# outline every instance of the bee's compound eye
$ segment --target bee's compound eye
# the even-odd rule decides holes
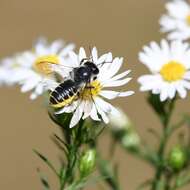
[[[96,80],[97,79],[96,75],[94,78],[93,76],[93,80]]]
[[[92,69],[93,74],[97,75],[99,72],[99,70],[96,65],[92,65],[91,69]]]

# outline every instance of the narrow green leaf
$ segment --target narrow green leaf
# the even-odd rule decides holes
[[[52,170],[56,175],[56,176],[60,177],[58,172],[57,172],[55,168],[49,160],[43,155],[36,150],[35,149],[33,150],[35,154],[41,158],[49,167],[51,170],[52,168]]]
[[[35,154],[36,154],[45,162],[49,161],[47,160],[48,159],[36,150],[35,149],[33,150]]]
[[[40,180],[44,188],[44,190],[50,190],[50,186],[47,179],[44,175],[43,176],[38,168],[37,170],[38,174],[39,172]]]

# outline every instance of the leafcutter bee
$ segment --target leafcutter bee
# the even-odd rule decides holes
[[[61,108],[65,106],[70,105],[73,101],[77,99],[82,89],[86,88],[90,88],[89,83],[90,85],[91,80],[95,80],[99,72],[99,70],[97,66],[94,62],[89,59],[84,58],[86,59],[81,60],[80,66],[73,69],[70,74],[70,78],[66,80],[56,87],[50,94],[50,105],[55,108]]]

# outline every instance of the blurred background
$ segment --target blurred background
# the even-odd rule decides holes
[[[123,56],[125,60],[124,68],[131,69],[133,79],[127,87],[128,89],[137,91],[135,95],[125,99],[118,100],[114,103],[119,105],[123,108],[134,123],[139,134],[152,145],[156,145],[156,140],[147,131],[148,128],[155,128],[160,132],[160,126],[159,121],[145,101],[146,94],[138,92],[138,85],[136,82],[137,77],[147,72],[146,68],[138,61],[138,53],[143,45],[148,43],[153,40],[158,41],[164,36],[160,34],[158,20],[161,14],[165,12],[164,6],[165,0],[76,0],[0,0],[0,56],[5,57],[11,55],[16,52],[31,48],[33,41],[40,36],[45,36],[50,40],[62,38],[67,42],[72,42],[76,43],[77,47],[83,46],[87,48],[95,45],[101,53],[111,51],[116,56]],[[35,101],[30,101],[28,94],[21,94],[18,87],[12,88],[0,88],[1,97],[0,102],[1,107],[0,112],[0,152],[0,189],[4,190],[8,190],[12,189],[17,190],[38,190],[42,189],[36,169],[38,167],[47,174],[53,189],[56,189],[57,182],[50,170],[36,156],[32,151],[33,148],[38,149],[50,159],[58,164],[58,158],[59,152],[49,137],[54,132],[59,133],[58,127],[51,122],[44,108],[42,97]],[[120,169],[120,179],[124,190],[134,190],[135,187],[153,174],[151,168],[137,159],[124,153],[118,148],[115,160],[119,161]],[[188,112],[189,106],[189,98],[178,103],[175,115],[177,117],[183,111]],[[102,151],[106,152],[105,149],[109,143],[109,139],[105,132],[100,143],[104,143]],[[106,188],[99,185],[85,189],[93,190]],[[175,144],[175,138],[170,142]]]

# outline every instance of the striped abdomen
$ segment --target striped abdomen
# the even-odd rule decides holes
[[[52,107],[59,108],[63,107],[72,103],[75,99],[77,95],[78,90],[78,86],[71,80],[68,80],[62,83],[58,86],[56,87],[54,91],[51,92],[50,97],[50,104]]]

